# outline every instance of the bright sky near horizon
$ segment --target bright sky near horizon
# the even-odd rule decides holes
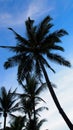
[[[72,66],[71,68],[66,68],[53,63],[51,64],[54,69],[56,70],[56,74],[54,74],[49,71],[48,72],[50,76],[50,80],[57,85],[57,89],[55,89],[55,91],[60,102],[62,106],[62,107],[72,122],[73,122],[73,0],[29,0],[0,0],[0,45],[15,45],[16,41],[15,42],[14,35],[6,28],[11,27],[19,33],[24,36],[25,36],[25,27],[24,22],[29,16],[33,19],[35,20],[36,24],[40,21],[46,16],[49,15],[53,18],[52,22],[54,25],[53,30],[55,30],[63,28],[70,34],[62,38],[63,44],[62,42],[62,46],[65,48],[65,52],[60,54],[62,54],[65,57],[71,62]],[[43,124],[42,130],[46,129],[46,128],[50,130],[69,130],[69,129],[58,112],[54,104],[48,91],[46,93],[46,90],[44,95],[44,93],[42,94],[45,99],[46,100],[49,107],[49,109],[48,113],[45,112],[42,116],[46,117],[48,120],[48,121],[44,126]],[[3,64],[6,59],[12,55],[12,53],[7,50],[3,49],[0,49],[0,87],[4,85],[7,89],[11,87],[14,89],[14,88],[18,87],[19,92],[20,90],[20,86],[18,86],[16,74],[17,72],[17,68],[13,68],[6,70],[3,68]]]

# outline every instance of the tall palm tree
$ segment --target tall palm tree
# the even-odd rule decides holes
[[[39,25],[34,25],[34,20],[31,20],[29,17],[28,19],[25,23],[26,27],[26,31],[27,35],[26,38],[25,38],[20,35],[15,31],[11,28],[9,28],[15,35],[17,42],[16,46],[0,46],[0,47],[5,48],[7,48],[13,52],[16,53],[13,57],[7,58],[9,59],[5,62],[4,67],[7,69],[16,65],[18,65],[18,74],[17,72],[18,82],[19,82],[23,81],[29,72],[30,74],[34,73],[34,69],[35,71],[35,73],[39,76],[37,77],[41,79],[42,72],[43,72],[47,85],[48,88],[50,92],[56,106],[59,112],[67,124],[70,129],[72,130],[73,128],[73,126],[71,122],[61,107],[61,106],[53,89],[48,76],[47,71],[45,67],[49,68],[51,70],[55,73],[55,70],[50,66],[49,61],[50,60],[56,62],[61,65],[68,66],[66,67],[71,67],[71,66],[70,62],[66,60],[60,55],[54,52],[59,51],[60,51],[64,52],[64,48],[59,45],[59,44],[61,41],[61,37],[68,34],[64,29],[61,29],[53,32],[51,31],[50,30],[53,25],[51,22],[52,18],[49,16],[47,16],[41,21]]]
[[[8,114],[12,116],[15,116],[11,113],[17,111],[18,109],[18,107],[19,103],[15,101],[17,100],[15,93],[16,91],[15,89],[12,93],[11,90],[11,89],[7,92],[5,88],[6,87],[2,87],[1,89],[0,100],[0,114],[3,114],[4,118],[4,130],[5,130],[6,126],[6,121]]]

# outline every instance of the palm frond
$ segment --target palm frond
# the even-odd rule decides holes
[[[31,51],[31,49],[20,44],[21,45],[13,46],[0,46],[0,48],[10,49],[9,50],[11,51],[16,53],[17,54],[18,53],[20,53],[18,54],[27,52]]]
[[[68,35],[68,32],[63,29],[58,30],[60,31],[56,31],[57,36],[60,37],[65,36],[63,35]]]
[[[64,29],[60,29],[60,30],[55,31],[52,33],[51,33],[45,37],[43,41],[42,40],[42,44],[47,43],[52,44],[53,43],[57,43],[61,42],[60,36],[61,37],[65,35],[69,35],[68,34]]]
[[[60,46],[56,45],[52,46],[50,46],[49,48],[50,52],[52,50],[59,50],[64,52],[64,48]]]
[[[54,61],[61,65],[68,66],[66,67],[71,67],[71,65],[69,61],[65,60],[66,59],[61,56],[57,54],[48,53],[47,56],[50,60]]]
[[[49,47],[47,48],[51,47],[54,43],[60,43],[61,41],[61,40],[55,33],[54,31],[53,33],[51,33],[47,36],[45,37],[41,43],[41,46],[43,46],[43,48],[46,47],[44,48]],[[46,44],[45,45],[45,43],[46,43]]]
[[[20,60],[18,56],[16,56],[9,58],[4,64],[4,68],[7,69],[17,65],[17,64]]]
[[[10,112],[14,112],[18,110],[20,110],[19,103],[20,102],[17,103],[9,109]]]
[[[46,85],[47,87],[46,83],[42,83],[40,87],[39,85],[39,87],[36,91],[35,94],[38,95],[43,91],[44,91],[45,88],[46,90]]]
[[[47,18],[46,16],[42,22],[41,22],[39,26],[36,34],[37,40],[38,42],[42,41],[43,37],[45,37],[49,31],[49,29],[54,25],[49,22],[53,19],[49,16],[47,16]]]
[[[30,96],[30,95],[26,93],[24,93],[19,95],[18,95],[20,99],[24,99],[24,100],[31,97]]]
[[[21,60],[25,60],[26,59],[26,55],[24,54],[18,54],[20,55],[16,55],[12,57],[8,58],[8,59],[4,64],[5,69],[7,69],[15,66],[21,62]]]
[[[5,88],[6,87],[1,87],[1,93],[3,98],[7,96],[7,92]]]
[[[27,37],[28,35],[29,41],[30,41],[32,46],[34,46],[34,43],[36,43],[36,36],[35,38],[36,30],[36,26],[33,26],[34,20],[31,20],[29,17],[27,21],[25,21],[25,22],[27,33]]]
[[[22,82],[28,73],[29,71],[30,73],[33,67],[33,60],[31,56],[27,56],[26,60],[21,61],[21,62],[18,67],[18,75],[17,73],[18,78],[19,79],[17,79],[20,84],[21,82],[21,80]]]
[[[38,124],[37,126],[38,130],[40,129],[40,128],[43,124],[44,123],[48,120],[44,119],[42,119]]]
[[[37,96],[35,98],[37,104],[37,100],[38,102],[43,101],[45,103],[46,103],[45,100],[44,101],[41,97]]]
[[[41,107],[37,109],[36,108],[36,113],[40,112],[44,110],[49,110],[48,107]]]
[[[15,31],[11,28],[7,28],[10,30],[15,34],[15,37],[18,43],[16,44],[18,45],[22,45],[23,47],[27,47],[29,44],[28,40],[27,40],[23,37],[20,35]]]
[[[46,59],[42,56],[40,56],[43,63],[44,64],[51,70],[52,70],[53,73],[55,73],[55,71],[48,63]]]
[[[10,116],[13,121],[17,116],[11,113],[10,113],[9,117]]]

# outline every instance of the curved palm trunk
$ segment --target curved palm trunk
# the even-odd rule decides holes
[[[61,107],[59,102],[54,91],[52,87],[49,79],[46,71],[44,66],[40,60],[40,65],[41,65],[44,76],[47,83],[48,88],[52,97],[57,108],[59,112],[68,126],[70,129],[71,130],[73,130],[73,125],[65,113]]]

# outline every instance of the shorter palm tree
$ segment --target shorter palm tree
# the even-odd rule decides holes
[[[1,91],[0,100],[0,115],[3,114],[4,118],[4,130],[5,130],[6,126],[6,121],[8,114],[12,116],[15,116],[11,113],[17,111],[18,109],[19,103],[15,101],[17,101],[16,94],[15,95],[16,92],[16,88],[12,93],[10,88],[8,92],[7,92],[5,88],[6,87],[1,87]]]
[[[39,113],[37,112],[44,110],[42,109],[47,109],[48,111],[48,108],[46,107],[41,107],[37,109],[36,108],[36,107],[39,103],[41,101],[46,102],[39,96],[42,91],[46,88],[45,85],[46,87],[46,83],[41,83],[43,84],[39,86],[38,79],[37,81],[35,77],[34,79],[34,75],[33,77],[28,76],[31,78],[28,78],[28,83],[27,81],[26,85],[21,84],[23,85],[21,86],[23,87],[24,93],[20,95],[21,99],[21,101],[23,108],[26,114],[27,113],[28,113],[28,117],[30,118],[32,114],[33,115],[35,119],[35,115]]]
[[[26,116],[27,120],[26,126],[26,130],[32,130],[30,129],[38,130],[36,129],[36,125],[37,121],[36,123],[37,120],[35,119],[39,119],[40,113],[38,113],[45,109],[49,110],[48,109],[45,105],[45,107],[43,106],[40,107],[36,105],[40,104],[40,101],[46,102],[39,96],[42,91],[44,90],[46,83],[42,83],[42,85],[39,85],[38,79],[37,81],[35,77],[34,79],[34,75],[33,77],[30,77],[30,74],[28,79],[27,77],[26,84],[27,85],[23,85],[23,82],[22,85],[24,93],[23,94],[19,94],[19,95],[21,99],[20,103],[21,101],[21,107],[23,111]],[[32,123],[33,121],[34,125],[32,127]]]

